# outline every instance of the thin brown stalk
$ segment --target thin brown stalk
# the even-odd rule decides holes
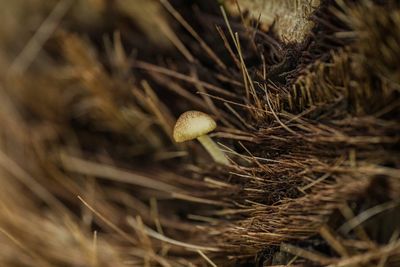
[[[167,0],[160,0],[160,1],[163,5],[188,32],[200,43],[200,45],[213,61],[223,69],[224,69],[228,68],[226,66],[219,58],[214,52],[204,41],[190,25],[173,7]]]
[[[204,246],[195,245],[175,240],[167,237],[143,225],[141,228],[150,236],[161,241],[174,245],[183,247],[189,250],[195,251],[199,250],[206,251],[212,251],[216,252],[221,250],[219,248]],[[128,224],[134,228],[135,229],[140,229],[136,220],[129,216],[127,219]]]
[[[281,251],[282,251],[295,255],[299,257],[307,259],[313,262],[318,263],[322,265],[326,265],[332,263],[333,259],[316,252],[312,252],[295,246],[288,244],[284,243],[280,245]]]
[[[22,74],[27,69],[37,56],[45,43],[49,39],[56,29],[62,19],[66,14],[71,7],[74,2],[73,0],[59,0],[51,12],[39,27],[20,53],[15,59],[12,63],[9,70],[10,74],[16,73],[17,74]]]
[[[227,96],[232,97],[237,97],[235,93],[229,92],[219,87],[203,81],[199,81],[191,77],[177,72],[166,68],[150,64],[145,62],[139,61],[135,61],[134,67],[135,65],[135,67],[154,72],[162,73],[162,74],[166,75],[182,80],[192,83],[199,83],[203,86],[208,89]]]

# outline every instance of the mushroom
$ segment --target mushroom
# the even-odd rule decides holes
[[[216,162],[221,164],[228,165],[229,162],[224,153],[219,149],[217,145],[207,134],[212,131],[216,128],[216,123],[209,115],[199,111],[187,111],[182,114],[178,119],[175,125],[173,132],[173,137],[175,141],[179,143],[184,142],[190,140],[197,139],[209,153]]]

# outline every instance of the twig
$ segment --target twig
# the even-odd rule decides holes
[[[334,260],[316,252],[312,252],[295,246],[289,244],[283,243],[280,247],[281,251],[285,252],[310,260],[310,261],[318,263],[322,265],[326,265],[332,263],[333,261]]]
[[[20,53],[11,64],[9,71],[12,74],[22,74],[30,65],[36,57],[42,48],[45,43],[56,29],[63,16],[64,16],[73,4],[74,0],[60,0],[53,9],[46,19],[42,23]]]
[[[331,264],[326,267],[345,267],[357,264],[364,264],[369,262],[374,259],[376,259],[382,256],[383,254],[387,256],[399,250],[400,248],[400,241],[397,241],[397,242],[390,244],[379,249],[371,252],[365,253],[344,259],[332,264]]]
[[[373,207],[364,211],[348,221],[340,227],[338,231],[339,231],[346,234],[356,227],[372,217],[384,211],[394,208],[400,204],[400,200],[395,200],[393,201],[387,202]]]
[[[226,65],[223,63],[213,51],[204,41],[190,25],[173,7],[167,0],[160,0],[161,4],[165,7],[186,30],[200,43],[200,45],[210,57],[213,60],[223,69],[227,69]]]
[[[202,250],[207,251],[212,251],[216,252],[221,250],[218,248],[212,247],[208,247],[196,245],[191,244],[175,240],[167,237],[143,225],[141,228],[150,236],[161,241],[169,243],[178,246],[183,247],[189,250],[194,251]],[[128,224],[134,228],[134,229],[138,229],[138,225],[136,221],[131,217],[129,216],[127,219]]]
[[[81,174],[110,179],[110,180],[122,182],[136,185],[164,192],[173,192],[180,191],[180,189],[166,183],[141,175],[122,170],[115,167],[99,163],[89,161],[70,156],[66,154],[61,154],[60,156],[64,168],[70,171],[79,173]]]

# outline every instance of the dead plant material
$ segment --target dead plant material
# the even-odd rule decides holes
[[[189,1],[119,1],[15,0],[0,2],[3,21],[0,34],[0,266],[165,266],[352,266],[400,266],[400,169],[400,63],[400,5],[393,0],[373,1],[265,1]],[[228,166],[216,164],[197,143],[176,144],[171,137],[177,116],[188,110],[204,111],[218,122],[212,137],[231,160]]]

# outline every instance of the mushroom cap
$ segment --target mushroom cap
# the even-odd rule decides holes
[[[212,131],[216,128],[216,122],[209,115],[199,111],[187,111],[182,114],[178,119],[175,125],[173,132],[173,137],[176,142],[182,142],[194,139],[198,137],[206,134]]]

